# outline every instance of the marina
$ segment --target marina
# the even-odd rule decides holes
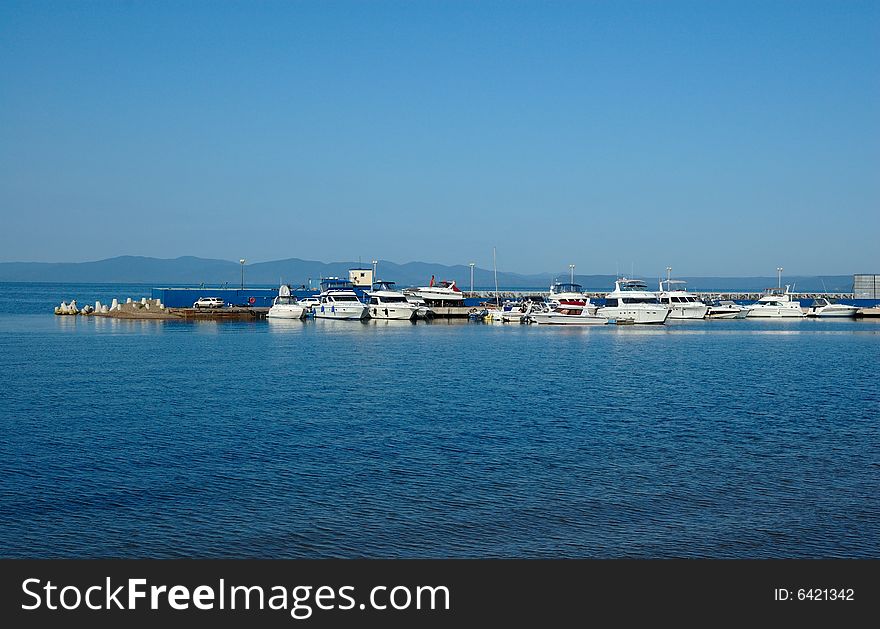
[[[436,281],[433,275],[427,286],[399,288],[393,281],[375,279],[375,269],[354,268],[349,271],[349,278],[330,277],[321,279],[319,291],[283,284],[277,289],[262,287],[210,287],[152,288],[152,297],[128,298],[123,302],[114,298],[110,304],[78,305],[76,300],[64,301],[53,309],[56,315],[75,315],[133,319],[234,320],[276,318],[303,319],[311,317],[347,320],[383,319],[411,321],[454,318],[499,323],[588,323],[591,317],[599,317],[618,324],[663,324],[668,320],[714,320],[721,319],[830,317],[871,318],[880,316],[877,300],[864,299],[865,293],[796,293],[787,285],[768,288],[761,292],[710,292],[688,291],[684,281],[672,279],[667,266],[667,279],[659,281],[657,291],[651,291],[644,280],[618,277],[612,292],[589,291],[575,281],[553,283],[547,291],[526,290],[462,291],[453,279]]]

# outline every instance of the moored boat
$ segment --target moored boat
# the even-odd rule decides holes
[[[647,290],[647,285],[644,281],[621,278],[616,280],[614,290],[606,295],[605,305],[599,308],[596,314],[615,322],[619,320],[630,321],[635,324],[663,324],[669,315],[669,308],[660,302],[656,294]]]
[[[548,299],[552,308],[558,305],[566,305],[583,306],[589,302],[588,296],[584,293],[582,285],[572,282],[565,283],[563,282],[554,282],[550,287]]]
[[[529,321],[538,324],[567,325],[603,325],[608,323],[610,319],[591,313],[589,305],[561,304],[556,307],[546,312],[532,312],[527,315]]]
[[[335,277],[321,280],[322,291],[319,297],[320,303],[313,307],[316,318],[338,319],[345,320],[357,320],[369,318],[369,311],[368,306],[359,301],[358,296],[354,291],[352,282]]]
[[[461,291],[456,285],[454,280],[443,280],[436,283],[433,275],[428,286],[418,287],[414,289],[407,289],[405,292],[408,298],[413,297],[421,299],[426,307],[459,307],[464,306],[464,297]]]
[[[404,320],[412,320],[417,317],[420,307],[409,302],[403,292],[396,290],[394,282],[377,280],[373,285],[373,289],[367,293],[370,318],[381,319]]]
[[[668,279],[659,281],[659,301],[670,309],[668,319],[702,319],[706,317],[709,307],[701,301],[699,297],[686,291],[686,281]]]
[[[747,306],[747,318],[803,318],[805,314],[801,307],[800,302],[794,299],[790,291],[790,286],[786,285],[784,289],[778,287],[766,289],[763,296],[755,303]]]
[[[819,317],[823,318],[832,317],[847,317],[851,318],[855,317],[858,311],[858,307],[838,303],[825,298],[816,298],[808,309],[806,315],[809,317]]]
[[[748,308],[729,300],[715,302],[708,304],[708,311],[706,315],[707,319],[744,319],[748,313]]]
[[[267,314],[267,318],[300,319],[305,315],[306,309],[303,305],[298,302],[296,297],[292,295],[289,285],[280,285],[278,296],[273,300],[273,304]]]

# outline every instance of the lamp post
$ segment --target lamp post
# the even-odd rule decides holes
[[[570,283],[574,284],[574,274],[575,264],[569,264],[570,274]]]
[[[244,266],[246,261],[245,259],[241,259],[239,260],[241,267],[241,290],[243,290],[243,280]]]
[[[473,293],[474,289],[474,269],[475,265],[474,261],[469,263],[470,271],[470,292]]]
[[[372,274],[371,283],[376,282],[377,280],[377,270],[378,260],[373,259],[375,260],[372,260]]]
[[[671,273],[672,267],[668,266],[666,267],[667,277],[667,285],[671,279]]]
[[[777,271],[778,278],[777,285],[778,288],[781,288],[781,274],[784,270],[783,267],[777,267],[776,271]]]

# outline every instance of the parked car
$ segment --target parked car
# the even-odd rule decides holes
[[[220,308],[224,307],[224,300],[220,298],[214,297],[201,297],[193,304],[193,308]]]

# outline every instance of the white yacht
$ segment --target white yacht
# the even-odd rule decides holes
[[[410,294],[423,300],[424,304],[428,307],[464,306],[464,298],[460,289],[455,285],[455,281],[444,280],[435,284],[433,275],[430,284],[424,287],[419,287],[414,290],[408,291]]]
[[[292,295],[288,285],[280,285],[278,296],[273,300],[273,304],[267,314],[267,318],[300,319],[305,315],[306,309],[303,305],[298,302],[296,297]]]
[[[355,320],[370,318],[368,306],[359,301],[358,297],[353,288],[353,284],[349,281],[334,277],[321,280],[322,291],[319,296],[320,302],[314,309],[315,317],[320,318]]]
[[[808,309],[806,314],[810,317],[855,317],[858,310],[857,306],[853,306],[837,303],[825,298],[817,298]]]
[[[746,317],[750,318],[803,318],[805,315],[798,300],[793,299],[790,290],[790,286],[786,285],[785,289],[777,288],[770,288],[766,289],[764,295],[755,303],[747,306],[748,310]]]
[[[588,305],[560,304],[551,310],[543,312],[532,312],[527,315],[529,321],[538,324],[573,325],[603,325],[608,323],[609,319],[605,317],[594,314]]]
[[[663,324],[669,315],[669,308],[661,304],[656,294],[647,290],[647,284],[640,280],[622,278],[615,281],[615,289],[606,295],[605,305],[597,310],[597,315],[619,323],[650,324]]]
[[[550,287],[548,299],[552,308],[559,305],[568,305],[583,306],[589,303],[589,299],[584,293],[582,285],[571,282],[568,283],[554,282]],[[593,308],[594,313],[596,308]]]
[[[373,285],[373,290],[366,293],[369,300],[369,313],[372,318],[379,319],[412,320],[416,318],[420,307],[407,301],[407,297],[395,288],[395,282],[377,280]]]
[[[748,308],[729,300],[722,300],[709,305],[706,319],[742,319],[746,317],[748,313]]]
[[[307,314],[310,312],[313,312],[315,306],[320,306],[320,300],[319,296],[308,296],[298,301],[304,308]]]
[[[699,297],[686,291],[686,281],[668,279],[659,281],[659,301],[670,309],[668,319],[702,319],[706,317],[709,307],[701,301]]]

